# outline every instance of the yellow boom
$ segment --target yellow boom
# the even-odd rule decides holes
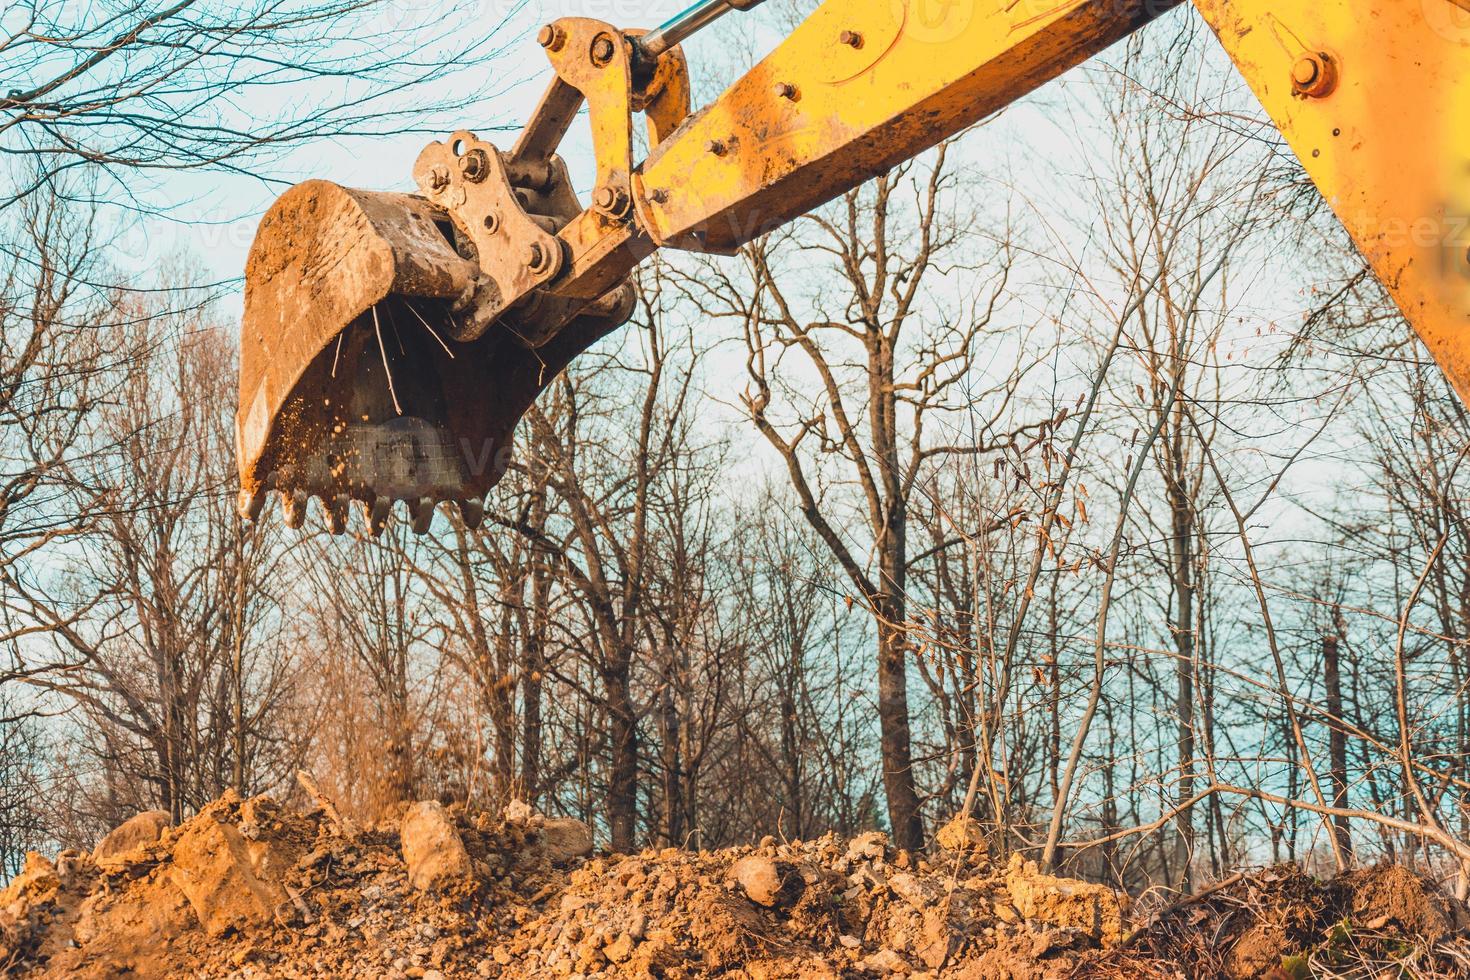
[[[705,0],[655,32],[628,31],[591,19],[567,18],[543,28],[539,38],[556,76],[516,144],[504,150],[463,131],[425,148],[414,169],[418,195],[363,192],[316,180],[288,190],[262,221],[247,267],[238,430],[242,512],[255,517],[272,489],[282,493],[288,523],[299,526],[311,496],[321,497],[331,529],[342,531],[351,502],[360,502],[374,532],[405,499],[417,530],[425,529],[441,501],[457,501],[467,522],[478,523],[483,496],[505,471],[512,429],[540,391],[572,358],[627,319],[632,307],[631,271],[657,248],[726,253],[926,149],[1043,84],[1179,4],[1174,0],[829,0],[715,102],[691,114],[687,66],[677,42],[725,12],[760,0]],[[1194,0],[1377,274],[1463,398],[1470,395],[1470,0],[1431,0],[1377,4],[1331,0]],[[556,150],[583,104],[591,122],[598,175],[590,203],[579,202]],[[635,161],[633,126],[639,114],[648,126],[650,153]]]

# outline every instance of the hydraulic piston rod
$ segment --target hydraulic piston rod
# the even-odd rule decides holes
[[[760,4],[764,0],[700,0],[667,21],[657,28],[635,39],[637,58],[651,62],[662,54],[710,25],[731,10],[749,10]]]

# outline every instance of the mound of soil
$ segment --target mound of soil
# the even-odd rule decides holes
[[[896,851],[881,833],[700,852],[669,850],[595,857],[589,828],[575,820],[548,818],[519,803],[492,817],[419,802],[389,826],[354,828],[321,797],[315,810],[300,814],[264,797],[242,800],[229,794],[178,828],[164,814],[141,814],[113,832],[90,855],[68,850],[52,861],[37,854],[0,896],[0,973],[16,977],[381,978],[577,978],[665,977],[800,978],[899,976],[1029,980],[1075,976],[1305,976],[1349,948],[1424,966],[1446,963],[1461,947],[1462,908],[1402,868],[1379,869],[1320,884],[1291,869],[1273,869],[1162,912],[1148,928],[1126,938],[1122,898],[1106,887],[1047,876],[1020,858],[993,864],[972,825],[957,821],[942,831],[931,854]]]
[[[1108,888],[1047,877],[1022,861],[994,867],[972,829],[961,822],[940,836],[951,845],[924,856],[893,850],[883,834],[760,845],[714,852],[650,851],[635,855],[593,856],[590,830],[575,820],[550,819],[514,803],[503,815],[472,815],[424,802],[413,806],[393,825],[358,830],[342,820],[325,800],[311,813],[296,813],[265,797],[246,800],[227,795],[178,828],[160,814],[143,814],[116,830],[90,855],[70,850],[51,860],[33,854],[25,871],[0,896],[0,961],[8,975],[27,977],[386,977],[461,978],[733,976],[779,978],[938,973],[975,978],[1064,976],[1083,956],[1118,940],[1123,925],[1118,899]]]
[[[1409,978],[1470,977],[1470,913],[1433,882],[1401,866],[1384,865],[1356,870],[1327,881],[1312,878],[1295,865],[1285,865],[1233,876],[1197,896],[1163,909],[1126,941],[1088,964],[1086,976],[1135,980],[1214,977],[1242,980],[1261,977],[1282,980],[1317,978]]]

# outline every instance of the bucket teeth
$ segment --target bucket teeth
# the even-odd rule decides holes
[[[351,498],[344,494],[340,494],[333,497],[330,502],[324,502],[328,527],[331,534],[340,535],[346,531],[348,521]]]
[[[249,522],[255,522],[259,517],[268,499],[268,491],[262,488],[253,492],[241,491],[239,497],[239,511]]]
[[[303,525],[307,514],[310,497],[303,489],[290,492],[282,491],[282,501],[284,513],[284,521],[288,528],[295,530],[300,529]]]
[[[427,496],[416,499],[411,499],[407,501],[412,523],[412,529],[415,534],[421,535],[427,532],[434,518],[436,501],[432,498]]]
[[[393,500],[388,497],[380,497],[369,502],[365,501],[364,506],[368,533],[375,538],[381,535],[391,515]]]
[[[481,500],[460,500],[459,505],[462,521],[465,527],[470,530],[476,530],[481,526],[484,516],[484,506]]]

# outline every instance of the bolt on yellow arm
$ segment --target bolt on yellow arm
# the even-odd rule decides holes
[[[1465,402],[1470,403],[1470,0],[1428,0],[1366,4],[1335,0],[1268,2],[1261,0],[1195,0],[1197,6],[1371,266]]]

